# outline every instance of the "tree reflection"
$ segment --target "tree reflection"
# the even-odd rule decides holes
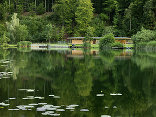
[[[1,79],[0,84],[0,90],[2,95],[0,100],[1,102],[8,99],[10,97],[17,97],[18,100],[10,102],[13,108],[18,104],[26,103],[21,99],[29,95],[26,93],[19,93],[18,89],[23,88],[31,89],[35,89],[35,92],[30,95],[46,97],[44,101],[48,103],[52,103],[56,105],[64,105],[77,104],[79,105],[78,110],[71,113],[69,112],[64,112],[62,116],[68,116],[69,114],[74,117],[75,116],[82,116],[92,117],[104,115],[118,116],[121,115],[121,116],[154,117],[156,112],[155,109],[156,105],[155,84],[156,80],[155,77],[156,73],[155,70],[156,62],[155,53],[136,52],[131,58],[127,59],[117,59],[123,56],[123,51],[106,51],[100,52],[100,58],[96,59],[87,51],[84,51],[84,59],[67,58],[66,53],[60,53],[56,51],[39,51],[37,52],[33,51],[27,52],[12,50],[1,50],[0,55],[0,60],[10,60],[11,62],[6,66],[0,66],[1,71],[13,71],[13,79],[9,79],[7,80]],[[60,96],[60,99],[52,99],[47,95],[52,94]],[[85,108],[89,109],[89,113],[80,112],[81,108]],[[121,93],[121,96],[115,96],[109,95],[112,93]],[[98,97],[95,95],[103,93],[105,97]],[[30,103],[36,103],[35,99],[27,102]],[[1,61],[0,65],[4,65]]]

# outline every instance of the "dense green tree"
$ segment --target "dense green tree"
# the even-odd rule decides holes
[[[73,35],[74,34],[78,36],[79,35],[85,35],[86,31],[86,27],[88,27],[90,22],[91,22],[91,20],[93,16],[93,9],[92,4],[90,0],[78,0],[80,1],[74,0],[58,0],[58,1],[55,5],[54,7],[56,15],[59,16],[60,20],[61,21],[63,26],[65,26],[66,30],[69,35]]]
[[[141,30],[141,27],[152,30],[156,29],[156,7],[155,9],[156,4],[155,0],[95,0],[41,0],[0,0],[0,20],[9,21],[11,15],[15,12],[19,13],[20,17],[29,17],[26,15],[30,15],[34,17],[34,20],[36,20],[36,14],[42,16],[38,16],[46,22],[44,24],[41,20],[37,21],[39,26],[39,30],[42,31],[47,24],[49,23],[48,20],[58,28],[58,32],[63,31],[66,36],[85,36],[87,31],[87,27],[91,26],[95,29],[94,36],[102,36],[108,33],[107,31],[115,34],[115,36],[127,36],[131,37],[134,34]],[[31,32],[37,32],[36,31],[29,31],[30,34],[29,37],[33,36],[34,40],[42,41],[43,35],[37,33],[32,35]],[[48,19],[44,18],[44,12]],[[59,27],[64,27],[63,30]],[[52,13],[45,13],[47,12],[54,12]],[[25,21],[24,22],[28,24],[29,24]],[[43,24],[42,26],[39,24]],[[27,29],[31,29],[31,25],[30,28]],[[61,38],[63,37],[58,37]]]
[[[23,25],[22,26],[19,22],[19,18],[17,18],[17,14],[15,12],[13,16],[12,15],[12,20],[11,21],[6,23],[7,24],[7,28],[8,34],[7,34],[11,41],[13,43],[26,40],[28,36],[28,33],[27,26]]]
[[[91,1],[94,3],[95,13],[101,14],[100,15],[104,21],[105,21],[109,24],[112,24],[113,18],[118,9],[118,4],[117,0],[98,0],[94,1],[95,0]]]
[[[45,34],[46,40],[47,42],[48,40],[50,44],[51,41],[55,41],[58,40],[59,36],[58,30],[55,26],[51,24],[47,24],[45,27],[43,34],[44,36]]]

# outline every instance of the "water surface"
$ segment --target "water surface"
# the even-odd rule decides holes
[[[97,50],[90,51],[90,50],[43,50],[44,51],[10,49],[6,50],[1,49],[0,52],[0,117],[44,117],[49,116],[72,117],[144,117],[156,117],[156,52],[144,52],[128,50],[122,50],[106,51],[100,52]]]

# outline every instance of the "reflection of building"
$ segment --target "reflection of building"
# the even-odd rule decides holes
[[[86,37],[69,37],[68,39],[67,37],[68,43],[75,44],[83,44],[83,39]],[[115,37],[115,41],[122,43],[122,44],[133,43],[131,39],[132,38],[126,37]],[[92,37],[91,44],[98,44],[99,42],[99,40],[103,37]]]
[[[133,51],[130,50],[126,51],[128,50],[124,50],[120,51],[115,51],[117,52],[113,51],[115,55],[114,58],[117,60],[124,60],[131,59],[132,54],[133,56]],[[73,49],[75,50],[71,50],[67,55],[67,57],[72,58],[84,58],[84,51],[83,50],[79,50]],[[92,50],[89,52],[90,56],[91,54],[93,58],[96,59],[96,58],[100,58],[99,51],[100,50]]]

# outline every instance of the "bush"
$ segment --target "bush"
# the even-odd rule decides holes
[[[141,42],[147,42],[151,41],[156,40],[156,33],[155,32],[151,30],[147,30],[143,28],[142,27],[141,31],[137,32],[137,34],[132,36],[132,39],[135,44],[137,44]]]
[[[17,46],[20,47],[30,47],[32,43],[29,41],[21,41],[17,43]]]
[[[119,42],[115,42],[112,44],[112,48],[113,47],[123,48],[123,44]]]
[[[104,36],[104,37],[100,39],[99,45],[100,49],[101,49],[105,47],[111,47],[114,42],[115,42],[115,38],[113,34],[111,33],[108,34]]]

